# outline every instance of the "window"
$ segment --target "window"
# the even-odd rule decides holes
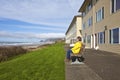
[[[72,38],[70,42],[72,44],[76,42],[76,39],[74,38]]]
[[[89,34],[87,37],[87,43],[91,43],[91,36]]]
[[[105,42],[105,32],[101,32],[99,33],[98,34],[98,43],[100,44],[104,44]]]
[[[112,13],[113,13],[120,9],[120,0],[111,0],[112,4],[111,2],[112,9]]]
[[[83,42],[86,43],[86,37],[83,37]]]
[[[97,2],[98,0],[95,1]]]
[[[110,43],[113,44],[119,44],[120,42],[120,28],[116,28],[114,29],[113,29],[109,31],[110,39]]]
[[[85,12],[82,12],[82,13],[83,18],[86,14]]]
[[[87,22],[89,28],[92,24],[92,15],[88,20],[88,24]]]
[[[86,25],[85,21],[83,24],[83,29],[85,29]]]
[[[88,10],[89,12],[92,7],[92,0],[91,0],[89,4],[88,5]]]
[[[103,18],[104,20],[104,7],[102,8],[96,12],[96,22],[98,22],[102,20]]]
[[[116,0],[116,10],[119,10],[120,8],[120,0]]]
[[[96,2],[94,3],[96,3],[100,0],[96,0]]]
[[[92,6],[92,0],[89,0],[89,3],[87,5],[85,10],[86,14],[91,10]]]

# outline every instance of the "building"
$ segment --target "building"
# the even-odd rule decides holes
[[[88,48],[99,48],[101,50],[112,52],[119,53],[120,55],[120,0],[84,0],[83,4],[82,5],[79,10],[82,14],[82,34],[84,42]]]
[[[73,43],[77,36],[81,36],[81,32],[82,22],[81,15],[77,15],[76,17],[75,15],[70,25],[69,26],[68,31],[67,29],[65,36],[66,34],[66,43],[71,44],[69,43]]]

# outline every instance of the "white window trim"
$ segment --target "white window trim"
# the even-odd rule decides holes
[[[112,0],[110,2],[110,14],[112,14]]]
[[[103,8],[103,6],[100,10],[101,11],[101,15],[100,18],[101,16],[100,21],[101,21],[103,16],[102,12],[103,14],[103,12],[102,8]]]
[[[119,45],[120,43],[120,27],[119,29]]]
[[[115,44],[113,42],[113,29],[111,29],[111,44]]]
[[[92,46],[93,42],[93,36],[91,34],[91,49],[93,45]]]
[[[94,48],[96,48],[96,42],[97,44],[96,39],[95,33],[93,37],[94,39]]]
[[[98,17],[98,15],[99,9],[96,13],[96,19],[97,17],[96,22],[99,22]]]
[[[114,12],[116,12],[116,0],[114,0]]]
[[[100,31],[98,34],[98,44],[100,44]]]

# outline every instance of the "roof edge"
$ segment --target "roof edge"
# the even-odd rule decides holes
[[[82,5],[78,11],[79,12],[83,12],[84,8],[86,5],[90,0],[84,0],[83,4]]]

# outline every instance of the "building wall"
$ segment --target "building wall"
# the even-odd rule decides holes
[[[118,28],[120,28],[120,16],[119,18],[120,14],[120,10],[116,11],[118,12],[112,13],[111,10],[111,0],[100,0],[95,4],[94,4],[91,10],[84,16],[82,20],[84,21],[81,23],[87,22],[88,18],[91,16],[93,16],[93,25],[90,27],[86,27],[86,29],[82,29],[84,30],[82,32],[83,36],[91,35],[91,43],[87,43],[86,41],[86,46],[89,47],[94,48],[92,47],[96,48],[94,47],[99,46],[99,49],[102,50],[112,52],[119,53],[120,55],[120,44],[111,44],[110,41],[110,33],[109,33],[111,29]],[[104,7],[104,19],[98,22],[96,22],[96,13],[100,8]],[[99,33],[101,32],[105,32],[105,43],[101,44],[98,43],[98,32]],[[97,39],[95,39],[95,33],[97,38]],[[92,0],[94,1],[96,0]],[[96,41],[96,44],[95,42]]]
[[[98,2],[95,6],[95,13],[99,8],[100,10],[100,7],[104,6],[105,8],[105,16],[104,14],[105,18],[103,20],[97,23],[95,23],[95,31],[96,33],[102,31],[104,31],[104,26],[107,26],[107,32],[106,30],[107,34],[111,28],[112,29],[115,28],[120,27],[120,21],[119,23],[120,19],[118,16],[120,16],[120,11],[119,11],[115,13],[111,13],[110,2],[110,0],[103,0],[105,1],[101,0],[100,2],[99,0],[99,4]],[[106,39],[107,43],[109,43],[108,38],[107,36]]]
[[[66,43],[71,44],[69,43],[74,43],[72,42],[70,41],[72,40],[73,42],[74,38],[75,40],[77,36],[81,36],[80,31],[82,23],[81,19],[82,21],[81,17],[76,17],[76,15],[71,23],[73,25],[70,25],[68,29],[69,29],[66,35]]]
[[[70,40],[76,37],[76,23],[73,23],[72,27],[70,28],[66,36],[66,43],[70,43],[72,41]]]
[[[82,36],[81,32],[82,28],[82,18],[81,17],[77,17],[76,23],[77,31],[76,32],[77,36]]]
[[[104,29],[104,26],[107,26],[107,30],[105,30],[105,37],[106,35],[105,40],[105,44],[99,44],[99,48],[102,50],[111,52],[115,52],[120,54],[120,44],[110,44],[109,39],[109,30],[115,28],[120,27],[120,21],[119,23],[120,19],[118,16],[120,16],[120,11],[113,13],[111,13],[111,0],[102,0],[98,2],[95,6],[95,13],[96,11],[97,10],[102,7],[104,7],[105,11],[104,9],[104,19],[102,21],[95,24],[95,33],[99,32],[104,31],[105,27]]]
[[[83,19],[82,23],[86,23],[85,29],[82,28],[82,36],[87,38],[85,40],[87,41],[83,43],[86,45],[86,48],[91,48],[91,46],[93,42],[89,43],[88,44],[87,37],[87,36],[91,35],[92,37],[93,32],[94,28],[93,30],[94,26],[93,28],[94,25],[93,24],[90,26],[89,27],[87,23],[88,21],[88,20],[91,16],[94,17],[93,14],[94,9],[92,9],[85,15],[86,16],[81,19]],[[92,40],[91,39],[91,41],[92,41]]]

